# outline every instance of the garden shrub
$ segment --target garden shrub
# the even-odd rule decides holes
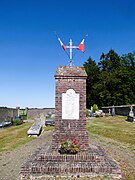
[[[86,109],[86,117],[88,117],[88,109]]]
[[[98,110],[98,106],[95,104],[94,103],[92,110],[94,114],[96,110],[97,112]]]
[[[21,125],[23,122],[23,120],[12,120],[12,124],[16,126],[17,125]]]

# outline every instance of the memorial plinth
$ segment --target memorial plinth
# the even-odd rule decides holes
[[[88,147],[88,137],[86,129],[86,81],[87,75],[85,71],[84,67],[68,66],[59,66],[57,70],[55,75],[56,85],[55,106],[55,130],[53,136],[52,145],[52,149],[57,151],[58,145],[66,139],[75,139],[79,140],[80,144],[80,149],[85,151]]]
[[[121,170],[117,163],[111,157],[106,154],[104,150],[97,146],[90,144],[89,143],[88,137],[86,129],[86,79],[87,75],[83,67],[59,66],[55,75],[56,83],[55,108],[55,129],[52,138],[52,143],[50,141],[33,154],[26,163],[24,163],[21,169],[20,176],[21,179],[68,179],[74,179],[80,177],[81,179],[87,177],[90,179],[94,177],[100,177],[97,179],[104,179],[104,177],[108,179],[122,179]],[[68,139],[73,139],[78,140],[80,144],[79,151],[75,154],[59,154],[58,148],[61,143]]]

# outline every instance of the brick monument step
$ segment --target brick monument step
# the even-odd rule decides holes
[[[98,146],[90,145],[87,151],[81,152],[75,155],[70,155],[64,154],[62,155],[56,152],[55,153],[51,152],[50,151],[51,147],[50,145],[47,151],[44,147],[41,148],[33,154],[27,162],[22,166],[20,175],[21,179],[26,179],[30,177],[36,177],[40,176],[44,177],[49,176],[72,176],[76,175],[85,177],[85,176],[89,177],[93,176],[93,174],[96,176],[107,176],[116,177],[121,180],[121,171],[116,161],[106,154],[104,150]]]

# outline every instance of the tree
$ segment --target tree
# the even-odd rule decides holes
[[[84,64],[85,69],[88,76],[87,78],[86,85],[86,104],[87,108],[90,108],[93,104],[97,103],[97,98],[96,93],[94,88],[93,90],[94,84],[98,81],[99,75],[99,69],[94,59],[93,61],[91,57],[89,57],[89,59]]]
[[[86,83],[87,83],[86,87],[87,97],[86,96],[87,104],[87,108],[90,108],[93,104],[97,104],[100,107],[105,106],[118,105],[127,104],[131,104],[135,103],[135,92],[134,94],[135,86],[135,53],[130,53],[119,56],[115,51],[111,49],[107,54],[102,53],[101,58],[100,56],[100,61],[98,64],[90,58],[84,64],[85,69],[88,75]]]
[[[121,63],[123,67],[129,67],[133,69],[135,68],[135,52],[131,53],[125,54],[121,56]]]
[[[100,58],[100,63],[99,61],[98,65],[101,71],[106,71],[110,72],[120,67],[121,63],[120,65],[120,57],[113,49],[109,49],[111,50],[106,54],[102,53],[101,57]]]

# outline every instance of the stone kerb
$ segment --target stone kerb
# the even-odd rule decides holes
[[[55,130],[53,135],[52,146],[52,150],[56,150],[59,144],[65,140],[65,139],[72,138],[79,140],[79,141],[81,145],[81,149],[87,149],[88,145],[88,136],[86,130],[86,81],[87,75],[85,71],[84,67],[76,67],[64,66],[59,66],[55,75],[56,85],[55,108]]]

